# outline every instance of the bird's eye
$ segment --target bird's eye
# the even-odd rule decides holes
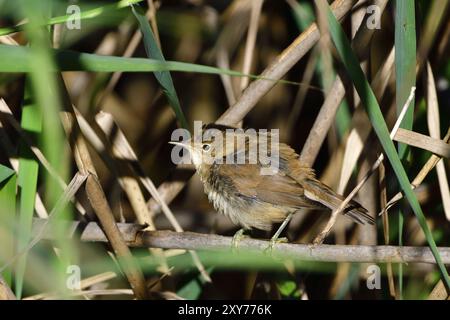
[[[208,151],[210,150],[211,146],[212,145],[207,144],[203,144],[202,147],[203,150],[207,152]]]

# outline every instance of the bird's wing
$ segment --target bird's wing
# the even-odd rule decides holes
[[[300,184],[282,171],[272,175],[261,175],[261,166],[256,164],[226,164],[219,167],[219,175],[226,176],[235,188],[239,196],[250,198],[257,200],[279,206],[284,206],[296,208],[305,207],[313,208],[322,207],[317,203],[312,201],[304,196],[304,189]]]
[[[305,198],[320,204],[333,210],[336,210],[345,198],[335,192],[330,188],[315,178],[315,175],[313,170],[302,165],[301,161],[289,161],[289,168],[287,171],[291,177],[303,186]],[[368,211],[357,202],[352,200],[344,209],[343,213],[351,218],[356,222],[362,224],[374,224],[375,222],[374,218],[368,213]],[[285,158],[292,159],[296,155],[289,146],[284,145],[280,147],[280,152]]]

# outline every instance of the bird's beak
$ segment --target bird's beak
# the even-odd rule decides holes
[[[178,145],[187,149],[190,150],[190,145],[186,143],[182,142],[178,142],[170,141],[169,144]]]

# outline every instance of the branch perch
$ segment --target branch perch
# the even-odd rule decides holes
[[[349,245],[320,245],[314,246],[307,244],[280,243],[273,248],[273,257],[281,259],[291,259],[330,262],[357,262],[362,263],[366,262],[377,263],[436,263],[434,258],[428,247],[367,246]],[[232,237],[228,237],[217,235],[188,232],[162,231],[144,231],[145,227],[137,224],[119,223],[117,225],[125,242],[131,247],[148,247],[168,249],[231,251]],[[88,242],[108,242],[101,228],[94,222],[90,222],[81,232],[80,240]],[[239,251],[263,252],[267,247],[270,241],[248,238],[243,238],[239,244]],[[450,265],[450,247],[442,247],[438,249],[444,263]],[[80,222],[68,222],[67,237],[72,237],[80,226]],[[45,223],[45,219],[35,218],[33,224],[33,231],[38,230],[40,225]],[[49,233],[43,238],[54,239],[53,235]]]

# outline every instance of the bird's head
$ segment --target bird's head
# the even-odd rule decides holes
[[[169,142],[169,143],[180,146],[188,150],[193,164],[194,164],[197,170],[201,167],[207,165],[211,165],[215,163],[225,163],[227,156],[235,154],[240,150],[244,150],[245,143],[246,139],[238,139],[239,133],[235,132],[236,128],[219,125],[207,125],[202,130],[202,134],[185,141],[179,142]]]

